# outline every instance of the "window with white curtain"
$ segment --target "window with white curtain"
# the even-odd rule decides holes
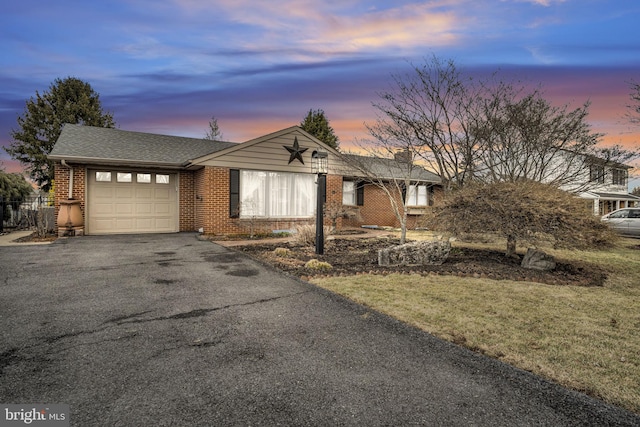
[[[356,183],[353,181],[343,181],[343,202],[342,200],[343,205],[356,205]]]
[[[240,177],[240,217],[265,217],[269,218],[284,217],[298,218],[305,217],[313,217],[315,212],[316,187],[313,175],[290,173],[243,170]]]
[[[427,185],[410,185],[409,190],[407,193],[407,206],[428,206]]]

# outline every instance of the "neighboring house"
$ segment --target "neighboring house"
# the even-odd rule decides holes
[[[497,181],[505,180],[510,181],[524,179],[553,184],[584,199],[588,200],[589,208],[597,215],[603,215],[619,208],[630,207],[640,204],[640,198],[628,193],[628,178],[630,166],[591,155],[586,155],[566,150],[547,150],[540,153],[530,153],[526,156],[504,155],[488,167],[478,167],[478,171],[482,171],[479,178],[490,181],[492,176]]]
[[[586,163],[582,184],[578,192],[579,197],[587,199],[592,208],[595,215],[604,215],[612,211],[622,208],[640,206],[640,197],[633,195],[628,192],[628,179],[630,166],[614,162],[607,162],[600,159],[592,159]]]
[[[311,156],[315,150],[328,152],[329,170],[327,177],[327,206],[338,205],[359,209],[359,215],[349,220],[350,227],[368,224],[396,226],[395,217],[388,215],[390,208],[388,199],[374,190],[374,186],[361,184],[356,173],[350,172],[341,159],[341,154],[296,126],[241,143],[223,142],[66,124],[49,157],[55,161],[55,189],[56,209],[60,207],[60,201],[71,198],[79,200],[84,219],[84,233],[92,234],[198,231],[211,235],[248,233],[249,229],[265,231],[291,229],[300,224],[312,223],[315,217],[317,180],[311,169]],[[420,185],[432,185],[440,180],[431,174],[416,181],[415,204],[429,204],[428,197]],[[337,218],[337,225],[342,226],[342,218]]]

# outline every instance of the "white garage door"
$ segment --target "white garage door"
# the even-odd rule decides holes
[[[92,234],[178,232],[177,175],[173,174],[125,171],[93,170],[88,173],[87,233]]]

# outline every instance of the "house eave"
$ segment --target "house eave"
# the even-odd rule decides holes
[[[588,191],[581,194],[581,197],[589,199],[598,200],[614,200],[629,201],[640,202],[640,197],[627,193],[607,193],[591,191]]]
[[[169,162],[162,162],[144,161],[129,159],[99,158],[74,156],[54,155],[49,155],[48,158],[55,161],[60,161],[64,160],[68,163],[93,165],[116,166],[145,167],[168,169],[186,169],[190,162],[179,163]]]

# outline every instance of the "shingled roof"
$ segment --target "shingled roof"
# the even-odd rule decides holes
[[[127,131],[116,129],[69,124],[65,124],[61,133],[49,156],[50,159],[59,160],[108,163],[108,162],[119,163],[133,162],[147,164],[155,164],[167,166],[186,166],[189,161],[227,148],[235,145],[235,143],[214,141],[202,139]]]
[[[390,180],[403,179],[407,176],[406,162],[405,164],[393,159],[369,156],[364,156],[352,154],[344,154],[343,157],[348,168],[342,173],[345,175],[353,174],[357,176],[361,173],[357,170],[366,170],[369,175],[384,179]],[[409,179],[417,181],[436,183],[440,183],[441,179],[438,175],[427,170],[423,167],[417,164],[411,164],[410,175]],[[348,172],[350,166],[352,171]]]

